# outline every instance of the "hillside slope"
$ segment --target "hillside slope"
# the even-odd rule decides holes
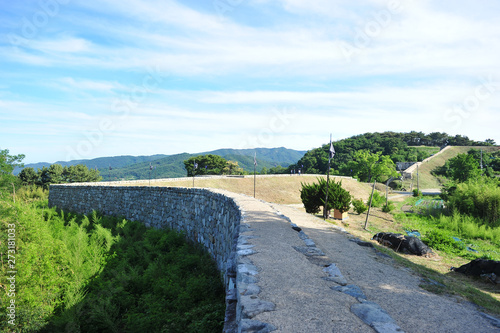
[[[430,173],[436,168],[444,165],[446,161],[452,158],[457,156],[458,154],[467,153],[471,148],[478,149],[483,149],[484,152],[492,152],[500,150],[500,146],[451,146],[440,154],[433,157],[426,162],[421,164],[419,167],[419,178],[420,188],[427,189],[433,189],[441,187],[439,180]],[[414,173],[414,187],[416,187],[416,173]]]

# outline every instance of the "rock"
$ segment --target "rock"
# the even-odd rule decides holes
[[[276,328],[272,325],[258,321],[249,319],[242,319],[239,326],[239,332],[246,333],[267,333],[276,330]]]
[[[329,287],[333,290],[337,291],[342,292],[356,298],[362,299],[366,299],[366,297],[362,291],[358,286],[354,285],[347,285],[345,286],[341,286]]]
[[[347,280],[345,279],[335,263],[332,263],[332,264],[324,268],[323,271],[327,273],[328,277],[322,279],[324,279],[328,281],[332,281],[343,286],[347,285]]]
[[[365,301],[364,302],[352,305],[351,307],[351,311],[368,325],[375,329],[376,332],[383,333],[400,332],[404,332],[389,315],[377,304],[373,302]]]
[[[275,309],[275,304],[271,302],[261,300],[254,295],[246,296],[242,295],[240,298],[240,305],[242,309],[242,318],[246,318],[250,319],[263,312],[272,311]]]

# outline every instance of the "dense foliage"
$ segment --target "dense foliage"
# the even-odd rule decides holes
[[[453,137],[443,133],[437,133],[425,134],[421,132],[398,133],[392,132],[384,132],[382,133],[367,133],[334,142],[336,154],[332,161],[331,166],[336,174],[348,176],[355,176],[355,171],[350,163],[356,160],[356,154],[358,151],[365,150],[373,154],[379,154],[379,156],[387,156],[393,162],[411,162],[420,161],[439,151],[439,148],[430,148],[433,147],[442,147],[446,145],[466,146],[467,145],[490,145],[495,142],[490,141],[486,142],[479,142],[473,141],[464,136],[457,135]],[[329,144],[326,144],[321,147],[309,151],[295,164],[290,166],[288,170],[301,168],[303,173],[323,174],[327,172]]]
[[[228,161],[222,157],[217,155],[207,154],[209,155],[201,155],[189,158],[183,162],[186,170],[188,177],[203,175],[241,175],[244,171],[238,166],[238,162]]]
[[[82,332],[118,332],[122,331],[167,332],[221,332],[224,315],[224,292],[219,273],[209,255],[197,247],[187,244],[183,236],[172,231],[149,229],[142,224],[121,219],[104,217],[94,212],[88,216],[75,215],[47,208],[47,192],[39,188],[23,188],[17,191],[15,203],[12,192],[7,189],[0,191],[0,252],[2,256],[0,283],[4,289],[11,285],[10,272],[15,267],[15,293],[11,295],[5,292],[0,293],[0,332],[57,332],[61,331]],[[7,261],[8,234],[15,234],[15,253],[15,263]],[[6,306],[15,299],[16,318],[11,326],[8,321]]]
[[[327,181],[319,177],[318,183],[306,184],[302,183],[301,198],[307,213],[317,214],[322,206],[325,211],[325,206]],[[326,210],[336,209],[343,213],[349,210],[352,197],[348,191],[342,188],[342,184],[340,180],[337,184],[334,180],[328,183],[328,201],[326,205]]]
[[[494,177],[496,173],[500,173],[500,151],[489,153],[485,152],[481,153],[481,151],[477,149],[471,149],[465,154],[460,154],[453,158],[447,160],[443,166],[439,167],[431,172],[436,176],[443,176],[457,182],[464,182],[470,179],[475,179],[482,175],[488,177]],[[481,170],[481,163],[483,167]]]
[[[448,196],[448,200],[447,204],[449,209],[453,212],[469,215],[480,219],[491,226],[500,227],[500,184],[496,179],[478,178],[462,183],[457,184]]]
[[[96,182],[102,180],[99,171],[94,169],[89,169],[83,164],[68,166],[64,167],[58,164],[53,164],[48,167],[44,167],[36,172],[33,168],[29,167],[23,169],[18,175],[23,185],[37,185],[46,188],[51,184],[71,183],[78,182]]]

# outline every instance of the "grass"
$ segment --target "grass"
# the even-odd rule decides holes
[[[323,175],[304,175],[300,176],[296,175],[292,176],[287,175],[278,177],[256,177],[256,198],[269,202],[281,204],[301,204],[300,193],[302,182],[307,183],[315,183],[318,177],[327,178]],[[254,177],[236,178],[231,177],[214,179],[200,177],[195,179],[195,187],[214,188],[221,189],[237,193],[241,193],[253,197],[254,191]],[[353,179],[331,176],[331,179],[337,182],[341,179],[343,188],[344,188],[357,198],[366,200],[370,194],[371,189],[364,184]],[[193,182],[191,178],[185,180],[162,182],[160,181],[150,183],[154,186],[181,187],[193,187]]]
[[[465,258],[449,251],[432,249],[438,256],[434,258],[428,258],[398,253],[374,243],[377,249],[393,257],[398,264],[411,268],[415,272],[423,277],[439,283],[422,283],[421,287],[429,291],[441,294],[447,294],[461,297],[478,305],[497,315],[500,315],[500,297],[497,286],[479,279],[469,277],[450,271],[450,267],[458,267],[477,257],[488,255],[491,259],[500,260],[499,245],[488,240],[470,239],[458,234],[452,234],[460,237],[464,243],[479,251],[478,255],[465,251],[458,251],[458,253],[465,254]],[[378,232],[392,232],[405,234],[405,230],[418,230],[423,234],[436,229],[438,225],[430,218],[422,218],[414,214],[402,214],[402,208],[414,205],[418,198],[410,197],[396,203],[395,214],[383,213],[380,208],[372,208],[368,224],[368,230],[363,229],[366,218],[366,213],[358,214],[351,212],[347,225],[343,225],[350,233],[366,241],[370,241],[374,234]],[[444,230],[448,221],[450,230],[456,226],[458,217],[451,217],[446,221],[442,221]],[[481,227],[476,225],[476,229],[480,231]],[[465,223],[471,222],[465,219]]]
[[[15,204],[11,193],[0,192],[0,244],[1,262],[0,287],[7,291],[11,284],[7,277],[12,275],[7,255],[7,235],[15,230],[15,280],[15,294],[0,293],[0,332],[160,332],[220,332],[223,326],[225,305],[223,284],[216,266],[208,253],[196,245],[187,243],[183,235],[172,231],[147,228],[142,223],[101,216],[95,212],[88,216],[78,215],[47,208],[47,192],[39,189],[22,189],[17,192]],[[16,317],[12,325],[8,323],[7,305],[15,299]]]

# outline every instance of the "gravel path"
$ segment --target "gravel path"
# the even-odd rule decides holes
[[[244,222],[250,229],[243,234],[247,243],[256,253],[247,256],[239,268],[254,267],[257,290],[247,299],[253,303],[242,310],[249,323],[266,323],[277,332],[420,332],[500,332],[500,322],[480,312],[473,304],[449,297],[432,294],[419,287],[422,280],[408,269],[399,267],[389,258],[363,242],[357,242],[352,237],[320,219],[291,207],[263,202],[243,195],[219,191],[234,198],[245,212]],[[267,332],[266,327],[259,331],[249,328],[249,332]],[[300,233],[291,226],[302,228]]]

